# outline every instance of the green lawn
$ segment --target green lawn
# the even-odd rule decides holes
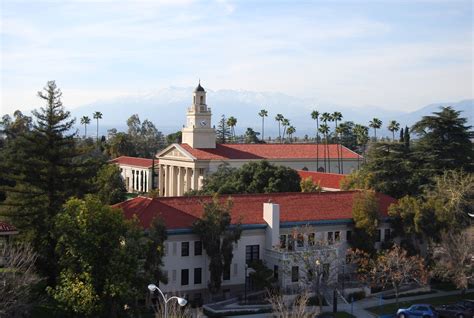
[[[366,309],[378,315],[390,314],[394,314],[400,308],[406,308],[416,303],[421,304],[421,303],[430,304],[436,306],[444,304],[450,304],[462,299],[474,299],[474,293],[467,293],[462,296],[459,294],[447,296],[425,298],[412,301],[400,301],[399,306],[396,305],[396,303],[384,305],[380,307],[378,306],[373,307]]]

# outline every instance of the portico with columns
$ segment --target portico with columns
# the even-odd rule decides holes
[[[216,133],[211,121],[211,110],[206,103],[206,92],[200,83],[193,92],[192,104],[187,110],[186,126],[182,130],[182,143],[170,145],[155,155],[159,162],[159,190],[160,196],[182,196],[187,192],[201,189],[205,176],[216,171],[224,163],[234,168],[238,168],[249,162],[266,160],[272,164],[286,166],[297,170],[324,171],[323,164],[324,159],[329,171],[337,171],[339,163],[339,155],[341,154],[344,175],[358,168],[362,157],[344,146],[336,145],[297,144],[216,144]],[[322,156],[327,153],[327,158]]]

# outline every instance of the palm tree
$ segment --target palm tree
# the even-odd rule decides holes
[[[315,110],[314,109],[311,113],[311,116],[313,120],[316,120],[317,127],[316,130],[316,153],[317,151],[316,158],[316,163],[317,163],[316,167],[316,171],[318,171],[319,167],[319,118],[320,114],[319,111]]]
[[[324,149],[324,167],[325,171],[323,172],[327,172],[326,157],[326,151],[328,143],[327,134],[328,136],[329,131],[329,127],[326,123],[322,123],[319,128],[319,132],[320,132],[324,135],[326,147]]]
[[[99,139],[99,119],[102,119],[102,113],[98,111],[97,111],[93,113],[93,118],[97,120],[97,143]]]
[[[284,118],[281,123],[284,128],[283,131],[282,140],[286,139],[285,138],[285,136],[287,129],[287,128],[290,124],[290,121],[288,119]]]
[[[289,126],[287,130],[288,135],[290,140],[291,143],[292,141],[292,139],[293,135],[296,131],[295,127],[293,126]]]
[[[234,128],[237,122],[237,119],[234,117],[232,116],[227,119],[227,124],[230,128],[231,126],[231,130],[233,142],[235,142],[235,130]]]
[[[279,133],[280,143],[282,142],[281,135],[281,124],[280,126],[282,119],[283,121],[284,117],[282,114],[277,114],[275,118],[275,119],[278,123]]]
[[[361,150],[360,150],[362,154],[365,154],[365,144],[366,146],[368,139],[369,141],[368,132],[368,127],[358,124],[356,124],[354,128],[354,132],[356,136],[356,139],[357,143],[361,148]],[[358,167],[359,165],[359,156],[358,158]]]
[[[373,128],[374,130],[374,135],[376,141],[377,139],[376,134],[376,130],[382,127],[382,121],[377,118],[373,118],[369,123],[369,127]]]
[[[395,133],[396,132],[400,130],[400,124],[395,120],[391,120],[389,124],[387,128],[388,128],[388,130],[392,132],[392,140],[394,143]]]
[[[344,173],[343,165],[342,152],[342,138],[337,139],[341,142],[339,142],[340,151],[338,151],[338,156],[340,156],[340,173]],[[347,128],[343,125],[345,123],[341,123],[336,129],[335,132],[337,136],[341,136],[345,133]]]
[[[268,116],[268,112],[264,109],[262,109],[258,114],[261,118],[262,116],[262,141],[264,141],[264,118]]]
[[[341,121],[343,117],[341,112],[336,111],[331,115],[332,117],[332,119],[335,123],[335,130],[336,144],[338,164],[338,170],[340,174],[341,172],[341,166],[342,156],[342,147],[340,152],[339,150],[338,131],[338,124],[337,126],[338,121]],[[341,156],[340,154],[341,151]]]
[[[85,139],[87,135],[87,125],[90,124],[91,121],[89,117],[87,116],[83,116],[81,119],[81,124],[85,126],[85,130],[84,137]]]
[[[328,138],[328,134],[325,135],[325,157],[328,156],[327,157],[328,167],[327,165],[328,170],[325,172],[330,172],[330,162],[329,153]],[[328,121],[332,121],[332,116],[330,113],[326,112],[325,112],[321,115],[321,119],[324,123],[326,126]],[[329,125],[328,127],[328,132],[329,134]],[[325,158],[325,162],[326,162],[326,158]]]

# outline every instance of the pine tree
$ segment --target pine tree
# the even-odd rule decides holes
[[[409,129],[407,126],[405,127],[404,138],[405,148],[408,149],[409,149],[410,143],[410,134]]]
[[[217,142],[222,144],[226,143],[231,136],[231,132],[226,120],[225,115],[222,115],[221,119],[219,122],[218,127],[216,132],[217,136]]]
[[[74,139],[77,134],[73,131],[74,119],[70,119],[70,113],[64,109],[61,100],[62,93],[57,87],[54,81],[49,81],[44,89],[37,95],[47,104],[38,110],[33,111],[34,121],[32,130],[19,135],[4,152],[5,158],[0,164],[0,170],[5,172],[7,179],[13,181],[13,185],[3,189],[6,193],[6,199],[0,207],[0,214],[5,215],[19,228],[24,237],[31,240],[33,246],[38,255],[37,265],[42,275],[48,278],[48,284],[54,285],[57,274],[57,256],[54,249],[56,242],[53,233],[53,219],[57,215],[68,198],[75,195],[81,196],[89,185],[86,181],[91,171],[79,159],[79,154]]]
[[[399,140],[402,144],[404,141],[404,129],[402,129],[404,128],[400,129],[400,138]]]

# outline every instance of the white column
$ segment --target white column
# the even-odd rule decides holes
[[[170,172],[169,165],[165,165],[165,180],[164,187],[165,193],[164,191],[164,196],[170,196]]]
[[[173,166],[171,166],[171,171],[172,185],[170,193],[171,193],[171,196],[176,196],[177,194],[177,183],[178,179],[177,172],[177,167]]]
[[[192,179],[192,169],[190,168],[186,168],[186,192],[190,191],[192,188],[192,183],[191,185]]]
[[[198,168],[195,168],[191,171],[193,172],[192,177],[192,186],[193,190],[198,190],[198,180],[199,176],[198,175],[198,170],[199,172]]]
[[[186,168],[182,167],[179,167],[179,175],[178,190],[178,194],[179,196],[183,196],[185,191],[185,178]]]
[[[164,165],[161,165],[160,163],[158,174],[159,172],[158,180],[159,196],[164,196]]]

